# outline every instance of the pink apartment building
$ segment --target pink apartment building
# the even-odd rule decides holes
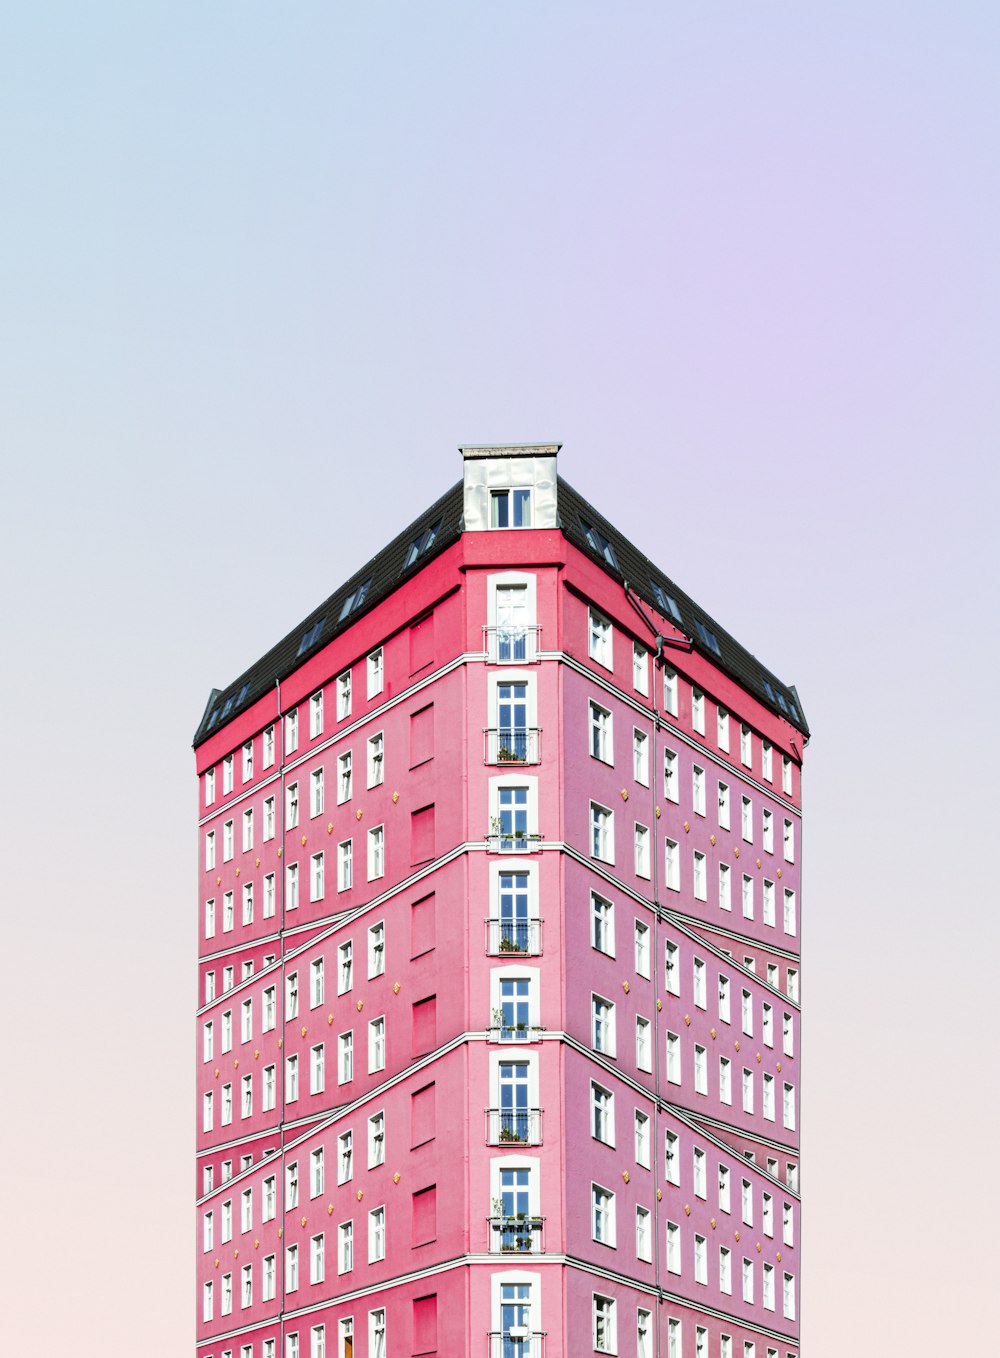
[[[213,691],[194,741],[200,785],[197,1202],[197,1352],[201,1358],[582,1358],[798,1358],[801,1233],[799,1185],[799,943],[802,753],[808,734],[799,699],[557,475],[558,445],[463,448],[464,478],[228,688]]]

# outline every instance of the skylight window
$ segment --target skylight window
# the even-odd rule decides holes
[[[612,545],[608,539],[585,520],[581,518],[581,527],[591,548],[605,559],[615,570],[620,570]]]
[[[413,564],[423,553],[427,551],[436,538],[441,526],[441,520],[438,520],[433,526],[419,535],[413,540],[408,549],[403,565],[404,570]]]
[[[340,612],[338,621],[341,621],[360,607],[367,595],[372,585],[372,580],[368,579],[356,588],[347,596]]]
[[[317,642],[319,638],[325,623],[325,617],[321,619],[308,628],[301,639],[297,654],[300,657]]]
[[[231,696],[226,702],[221,713],[221,718],[224,719],[228,714],[232,708],[234,703],[234,697]]]
[[[676,602],[657,581],[650,580],[651,588],[658,607],[662,615],[671,617],[678,623],[682,622],[681,612]]]
[[[716,654],[721,656],[720,647],[713,631],[709,628],[700,620],[695,620],[695,628],[698,636],[704,645]]]
[[[242,704],[247,694],[249,687],[249,682],[245,682],[242,686],[235,705],[238,707]]]
[[[209,720],[207,729],[211,729],[215,724],[219,717],[219,709],[215,708],[212,713]]]

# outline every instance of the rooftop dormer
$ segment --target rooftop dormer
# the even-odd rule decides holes
[[[461,447],[464,463],[464,527],[466,531],[557,527],[557,471],[556,460],[561,444],[525,444],[521,445],[477,445]]]

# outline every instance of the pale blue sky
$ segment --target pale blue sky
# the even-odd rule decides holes
[[[0,18],[0,433],[6,774],[1,794],[8,934],[3,1349],[23,1358],[193,1351],[195,792],[190,740],[210,687],[230,680],[460,474],[460,441],[561,439],[561,472],[800,693],[815,733],[807,758],[804,916],[804,1351],[808,1358],[979,1350],[995,1275],[997,1081],[992,1072],[998,901],[991,861],[996,798],[997,372],[1000,365],[1000,9],[986,4],[565,4],[45,4],[10,7]]]

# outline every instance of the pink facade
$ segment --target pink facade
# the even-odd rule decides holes
[[[600,1352],[647,1358],[798,1358],[800,1255],[799,1189],[800,775],[806,732],[794,693],[767,674],[756,688],[747,654],[714,633],[688,602],[660,611],[647,579],[624,580],[625,541],[592,524],[595,513],[555,476],[555,448],[466,450],[465,480],[372,563],[370,590],[360,576],[270,655],[209,704],[195,743],[200,783],[196,1351],[207,1358],[390,1358],[411,1354],[565,1358]]]

